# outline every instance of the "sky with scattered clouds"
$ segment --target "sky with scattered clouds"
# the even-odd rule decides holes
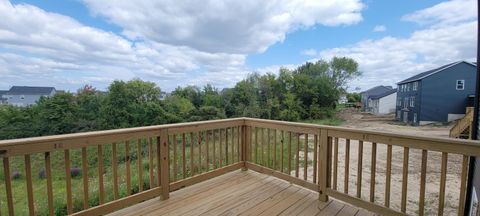
[[[363,76],[350,83],[350,89],[365,89],[379,84],[390,85],[417,73],[458,60],[476,61],[476,0],[457,0],[445,1],[423,0],[386,1],[382,0],[246,0],[242,1],[230,0],[183,1],[125,0],[19,0],[12,1],[0,0],[0,89],[7,89],[13,85],[54,86],[58,89],[74,91],[86,84],[92,85],[104,91],[112,80],[126,80],[137,78],[154,82],[165,91],[170,91],[178,86],[211,84],[219,88],[230,87],[250,73],[277,73],[280,67],[293,68],[306,62],[322,59],[328,60],[335,56],[348,56],[358,61]]]

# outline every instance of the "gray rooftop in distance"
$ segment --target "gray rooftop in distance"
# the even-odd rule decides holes
[[[369,98],[372,99],[379,99],[392,94],[398,91],[396,90],[398,89],[391,89],[391,90],[375,95],[370,96]]]
[[[470,64],[474,66],[476,66],[476,63],[472,62],[461,61],[457,61],[434,69],[423,72],[406,79],[397,83],[398,84],[402,84],[415,81],[420,80],[424,78],[434,74],[450,67],[460,63],[465,63]]]
[[[53,87],[43,87],[23,86],[14,86],[12,87],[11,87],[7,94],[12,95],[26,95],[24,94],[31,95],[47,95],[56,89]]]

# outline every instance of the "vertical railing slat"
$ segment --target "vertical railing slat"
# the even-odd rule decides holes
[[[267,157],[266,166],[269,167],[270,167],[270,162],[271,164],[270,159],[270,135],[271,131],[270,130],[272,129],[268,128],[267,131]]]
[[[292,134],[289,130],[288,135],[288,142],[287,146],[288,150],[287,148],[288,154],[288,158],[287,163],[288,161],[287,168],[288,175],[291,175],[291,146]]]
[[[303,166],[304,170],[303,170],[304,172],[304,179],[306,182],[308,175],[307,167],[308,165],[308,134],[305,134],[304,147],[304,158],[303,162],[304,164],[304,168]]]
[[[194,176],[194,149],[194,145],[193,132],[190,132],[190,170],[191,174],[190,172],[190,177]]]
[[[222,133],[223,129],[219,129],[219,160],[218,158],[219,163],[219,167],[222,167],[223,165],[223,149],[222,145],[223,145],[222,141],[223,139],[223,135]]]
[[[235,163],[234,162],[234,157],[235,153],[234,148],[235,144],[234,143],[234,136],[235,132],[234,132],[235,127],[231,127],[231,164]]]
[[[445,193],[446,179],[447,168],[448,158],[448,153],[444,152],[442,152],[441,172],[440,182],[439,195],[439,202],[438,215],[441,216],[444,214]]]
[[[243,127],[239,126],[237,126],[237,162],[240,162],[242,160],[241,157],[241,152],[243,152],[239,149],[241,149],[241,145],[240,140],[241,134],[243,131]]]
[[[198,173],[201,174],[202,172],[202,144],[201,146],[202,142],[202,138],[203,140],[202,133],[204,132],[200,131],[197,133],[198,143]]]
[[[206,169],[207,173],[209,170],[209,166],[210,162],[209,157],[209,130],[206,130],[205,133],[206,138],[205,136],[206,155],[206,159],[205,157],[206,165]]]
[[[98,145],[97,147],[97,151],[98,157],[97,155],[98,164],[97,162],[98,170],[98,175],[99,193],[99,204],[103,204],[105,200],[104,199],[104,192],[103,173],[103,152],[102,145]]]
[[[217,158],[216,153],[216,130],[212,130],[212,157],[213,169],[216,169],[217,168],[216,161],[216,156]]]
[[[228,165],[229,163],[229,128],[225,128],[225,164]]]
[[[24,156],[25,162],[25,170],[26,176],[27,192],[27,196],[29,212],[29,215],[35,215],[35,211],[33,195],[32,177],[31,170],[31,160],[30,155],[26,155]],[[66,167],[68,166],[69,168],[69,164],[66,163]],[[71,198],[70,196],[70,200],[71,202]]]
[[[283,174],[284,172],[284,131],[282,130],[280,131],[281,141],[280,139],[281,144],[280,149],[281,147],[280,156],[280,169]]]
[[[114,198],[115,200],[119,198],[118,181],[117,163],[117,145],[114,141],[114,143],[112,143],[112,162],[113,180],[113,186]]]
[[[176,181],[177,175],[177,139],[176,134],[174,134],[172,139],[173,155],[173,181]]]
[[[391,174],[392,156],[392,145],[388,145],[387,147],[387,151],[386,170],[386,174],[385,193],[385,206],[388,207],[390,206],[390,199],[391,181]]]
[[[265,163],[264,154],[265,156],[264,140],[264,128],[261,128],[261,141],[260,139],[261,143],[261,163],[264,167],[266,165]]]
[[[464,215],[465,199],[467,198],[465,197],[466,191],[467,178],[468,172],[468,161],[469,157],[467,155],[463,155],[462,166],[461,178],[460,185],[459,205],[458,208],[458,215],[460,216]]]
[[[337,190],[337,185],[338,167],[338,149],[339,139],[340,138],[336,137],[334,139],[334,151],[333,155],[334,159],[333,164],[333,179],[332,186],[333,190]]]
[[[8,214],[11,216],[15,215],[14,214],[13,198],[12,193],[11,179],[10,172],[10,167],[9,158],[4,156],[3,161],[4,172],[5,178],[6,194],[7,202]]]
[[[370,186],[370,202],[374,202],[375,200],[375,194],[376,168],[376,161],[377,147],[377,143],[372,143],[371,162],[371,167]]]
[[[401,210],[404,214],[406,211],[407,196],[408,178],[408,172],[409,154],[409,147],[404,147],[403,165],[402,184],[401,206]]]
[[[313,161],[313,183],[317,183],[317,169],[318,151],[318,146],[317,148],[318,142],[318,135],[314,134],[314,140]]]
[[[361,141],[358,141],[358,158],[357,175],[357,197],[360,198],[361,198],[362,184],[362,180],[363,156],[363,141],[359,140]]]
[[[301,134],[297,133],[296,138],[296,147],[295,154],[296,152],[295,159],[295,177],[299,178],[299,159],[300,143],[300,135]]]
[[[255,137],[254,140],[255,144],[254,149],[254,163],[258,163],[258,129],[256,126],[254,129],[254,134],[255,132],[254,137]]]
[[[186,142],[185,133],[182,133],[182,163],[183,179],[185,179],[187,175],[185,174],[187,173],[186,168]]]
[[[88,168],[87,155],[87,151],[86,147],[83,147],[82,150],[82,168],[83,186],[83,205],[84,209],[88,209],[89,205],[88,200],[89,191],[88,190],[89,187],[88,182],[89,184],[88,177]]]
[[[130,155],[129,150],[130,144],[130,140],[127,140],[125,143],[125,155],[126,173],[126,189],[127,195],[131,195],[131,185],[130,168]]]
[[[273,146],[273,169],[276,170],[277,170],[277,157],[276,159],[277,151],[277,131],[275,128],[273,131],[273,143],[274,141]]]
[[[54,214],[53,192],[52,174],[51,169],[51,153],[49,152],[45,152],[45,171],[47,182],[47,191],[48,207],[49,215],[53,216]]]
[[[350,150],[350,139],[346,139],[345,152],[345,168],[344,188],[344,193],[347,194],[348,194],[349,188],[349,168]]]
[[[168,131],[166,130],[161,130],[160,133],[160,149],[161,147],[160,155],[161,161],[160,159],[161,174],[160,178],[161,192],[161,197],[160,195],[161,200],[167,200],[169,197],[169,182],[170,176],[169,178],[170,173],[169,166],[169,154],[168,135]]]
[[[422,216],[424,215],[425,199],[426,182],[427,162],[427,158],[428,154],[427,150],[422,150],[422,154],[421,171],[420,189],[419,206],[419,215]]]
[[[149,164],[149,179],[150,189],[153,188],[154,188],[154,174],[153,169],[154,171],[153,154],[153,146],[152,137],[149,137],[148,140],[148,146]]]
[[[139,187],[139,192],[142,192],[143,190],[143,169],[142,156],[143,158],[142,151],[142,139],[138,139],[137,142],[137,155],[138,169]]]
[[[328,188],[329,183],[328,165],[329,165],[328,161],[330,160],[329,147],[331,139],[328,136],[328,131],[325,129],[320,129],[319,132],[320,139],[318,148],[319,148],[318,167],[318,171],[319,193],[319,200],[323,202],[324,202],[328,201],[328,197],[326,193],[326,189]]]
[[[65,169],[66,183],[66,188],[67,198],[66,196],[67,202],[67,213],[72,215],[73,211],[72,193],[71,176],[71,170],[70,153],[69,149],[65,149],[64,152]],[[27,181],[31,181],[31,171],[30,171],[28,172],[27,173]],[[33,203],[33,193],[32,196],[32,209],[34,208]],[[29,201],[30,203],[30,199],[29,197]],[[28,189],[28,184],[27,187]]]

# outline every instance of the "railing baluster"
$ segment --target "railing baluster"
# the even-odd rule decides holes
[[[8,214],[12,216],[14,215],[13,199],[12,194],[11,178],[10,173],[10,166],[9,159],[8,157],[4,157],[3,160],[4,173],[5,177],[6,195],[7,200]]]
[[[143,190],[143,169],[142,156],[143,158],[142,151],[142,139],[138,139],[137,142],[137,155],[138,169],[139,187],[139,192],[142,192]]]
[[[205,158],[206,164],[206,170],[208,173],[209,169],[209,130],[206,130],[205,133],[206,138],[205,136],[206,152],[206,160]]]
[[[27,192],[27,196],[29,212],[29,215],[35,215],[34,203],[33,196],[32,176],[31,171],[31,160],[30,155],[26,155],[24,156],[25,160],[25,168],[26,176]],[[71,202],[71,198],[70,196],[70,200]]]
[[[360,198],[361,198],[362,181],[362,177],[363,159],[363,141],[359,140],[361,141],[358,141],[358,159],[357,176],[357,197]]]
[[[53,194],[52,176],[51,169],[51,159],[50,152],[45,152],[45,171],[47,182],[47,191],[48,207],[49,215],[54,215],[54,211]]]
[[[162,174],[161,159],[161,140],[160,136],[157,136],[156,139],[156,154],[157,172],[157,178],[158,186],[161,187],[161,178]]]
[[[82,168],[83,186],[83,205],[84,209],[88,209],[89,205],[88,197],[89,193],[88,188],[89,188],[88,181],[88,170],[87,155],[87,151],[86,147],[83,147],[82,150]]]
[[[169,149],[168,138],[168,134],[167,130],[161,130],[160,132],[159,147],[161,147],[160,155],[161,161],[160,159],[161,174],[160,178],[161,190],[161,194],[160,198],[161,200],[165,200],[169,198],[169,181],[170,177],[169,162]]]
[[[97,158],[98,162],[97,167],[98,165],[98,170],[99,196],[99,204],[103,204],[105,200],[104,199],[104,193],[103,174],[103,156],[102,145],[98,145],[97,148],[97,154],[98,154]]]
[[[275,128],[273,131],[273,136],[274,134],[273,139],[274,139],[273,142],[274,142],[273,147],[273,169],[276,170],[277,166],[276,167],[277,162],[276,158],[277,148],[276,149],[277,143],[277,131]]]
[[[376,168],[376,159],[377,147],[377,143],[372,143],[371,162],[371,167],[370,186],[370,202],[374,202],[375,200],[375,194]]]
[[[299,158],[300,142],[300,134],[298,133],[296,133],[296,142],[295,159],[295,177],[299,178]]]
[[[65,149],[64,151],[65,171],[66,178],[67,208],[67,213],[72,215],[73,211],[72,193],[71,178],[71,170],[70,153],[69,149]],[[28,189],[30,186],[30,191],[32,190],[31,181],[32,180],[31,173],[31,169],[30,167],[28,172],[27,170],[27,179],[30,183],[27,182],[27,187]],[[32,195],[29,195],[29,206],[33,211],[30,212],[30,215],[34,214],[33,193],[32,191]],[[30,155],[28,159],[29,161],[29,165],[30,163]],[[30,205],[30,201],[31,203],[31,208]],[[28,185],[29,183],[30,185],[29,187]]]
[[[212,138],[213,142],[212,147],[212,153],[213,157],[212,160],[213,165],[213,169],[216,169],[217,168],[216,161],[216,156],[217,158],[216,153],[216,130],[214,130],[216,129],[212,130]]]
[[[113,184],[114,198],[115,200],[119,198],[118,184],[118,180],[117,163],[117,146],[115,142],[113,143],[112,144],[112,160],[113,178]]]
[[[392,145],[388,145],[387,148],[387,156],[386,167],[386,171],[385,196],[385,206],[388,207],[390,206],[390,197],[391,179],[391,174],[392,156]]]
[[[350,150],[350,139],[346,139],[345,152],[345,170],[344,187],[344,193],[347,194],[348,194],[349,188],[349,168]]]
[[[284,172],[284,131],[282,130],[280,131],[281,141],[280,139],[281,144],[280,149],[281,147],[280,156],[280,169],[283,174]]]
[[[232,127],[231,128],[231,164],[235,163],[234,162],[234,154],[235,156],[234,145],[235,145],[234,142],[234,133],[235,135],[234,129],[236,128]]]
[[[439,195],[439,202],[438,215],[441,216],[444,214],[445,193],[446,179],[447,168],[448,158],[448,153],[444,152],[442,152],[441,172],[440,182]]]
[[[427,158],[428,154],[427,150],[422,150],[422,154],[421,171],[420,191],[419,204],[419,214],[420,216],[424,215],[425,198],[426,180],[427,162]]]
[[[202,172],[202,148],[201,150],[202,144],[201,146],[202,140],[202,133],[200,130],[197,134],[198,148],[198,173],[201,174]]]
[[[409,147],[404,147],[403,166],[403,172],[402,177],[403,175],[402,183],[402,187],[401,206],[401,210],[404,214],[406,211],[407,191],[408,183],[408,171],[409,153]]]
[[[193,132],[190,132],[190,173],[191,171],[190,177],[194,176],[194,149],[194,145]]]
[[[308,158],[308,134],[305,134],[304,147],[304,158],[303,163],[304,161],[304,180],[307,180],[307,176],[308,172],[307,174]]]
[[[249,139],[249,161],[251,162],[255,161],[253,159],[253,151],[254,153],[253,146],[253,140],[252,131],[252,127],[250,126],[248,131]]]
[[[225,128],[225,164],[228,165],[229,163],[229,150],[228,152],[229,148],[229,128]]]
[[[317,169],[318,151],[318,135],[314,134],[314,141],[313,146],[314,144],[313,157],[313,183],[317,183]]]
[[[219,129],[219,167],[222,167],[223,165],[223,155],[222,142],[223,136],[222,138],[223,134],[222,133],[223,129]]]
[[[173,181],[176,181],[177,173],[177,138],[175,133],[173,136],[172,142],[173,152]]]
[[[461,178],[460,185],[460,194],[459,198],[458,215],[460,216],[464,215],[465,199],[467,178],[468,172],[468,158],[470,158],[466,155],[463,155],[462,166]]]
[[[338,163],[338,150],[339,138],[337,137],[335,137],[334,142],[334,152],[333,173],[333,179],[332,186],[333,190],[337,190],[337,181]]]
[[[264,128],[261,128],[261,141],[260,139],[261,145],[261,164],[265,166],[265,158],[264,160],[265,151],[264,144],[265,146],[264,139]]]
[[[266,166],[269,167],[270,167],[270,128],[268,128],[267,131],[267,157]]]
[[[125,154],[126,172],[126,189],[127,195],[131,195],[131,186],[130,169],[130,154],[129,152],[130,140],[127,140],[125,143]]]
[[[148,140],[148,146],[149,164],[149,179],[150,189],[154,188],[154,176],[153,169],[154,171],[153,158],[153,150],[152,137],[149,137]]]
[[[319,200],[323,202],[327,202],[328,200],[328,195],[327,197],[326,191],[329,186],[329,175],[328,164],[329,166],[328,160],[330,160],[329,146],[331,145],[331,139],[328,135],[328,131],[325,129],[320,129],[319,132],[320,138],[319,147],[318,145],[319,150],[318,167],[318,171],[319,193]]]
[[[183,179],[187,178],[186,177],[186,142],[185,133],[182,133],[182,163]]]
[[[290,131],[288,133],[288,162],[287,169],[288,175],[291,175],[291,135],[292,135]]]
[[[241,135],[242,131],[243,133],[243,127],[237,126],[237,162],[240,162],[242,160],[241,157],[241,146],[242,146],[240,142],[242,141],[240,139]]]
[[[259,128],[255,127],[255,140],[254,155],[254,163],[258,163],[258,129]]]

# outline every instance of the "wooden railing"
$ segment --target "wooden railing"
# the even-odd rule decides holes
[[[449,135],[449,137],[456,138],[465,138],[470,139],[471,137],[471,132],[472,134],[471,128],[473,120],[473,116],[474,112],[473,111],[473,107],[467,107],[466,110],[465,116],[459,120],[457,122],[450,130]]]
[[[108,213],[145,200],[158,197],[162,200],[168,199],[170,192],[240,168],[252,170],[274,176],[318,192],[320,201],[326,201],[332,197],[380,214],[391,215],[435,213],[449,215],[454,211],[459,215],[463,214],[469,156],[480,156],[480,144],[473,141],[413,136],[307,124],[245,118],[175,124],[55,136],[0,141],[0,152],[3,159],[5,192],[0,195],[0,208],[10,215],[19,214],[37,215],[43,207],[49,215],[61,212],[63,204],[67,214],[84,215],[96,215]],[[44,171],[44,177],[39,180],[31,174],[40,169]],[[12,167],[17,170],[22,166],[26,176],[18,178]],[[428,165],[442,164],[437,170]],[[46,199],[39,199],[45,191]],[[457,168],[462,171],[456,175]]]

